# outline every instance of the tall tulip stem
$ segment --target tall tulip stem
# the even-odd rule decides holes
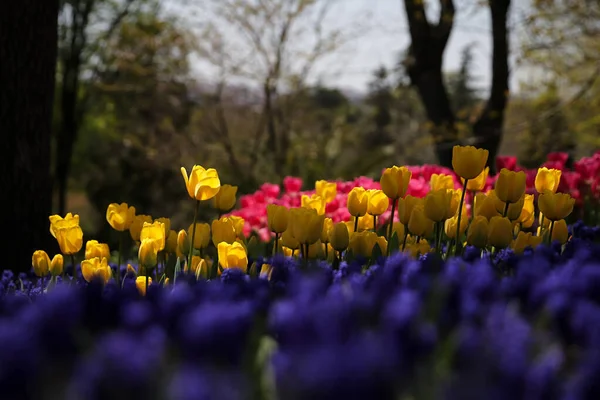
[[[393,227],[394,219],[396,208],[397,199],[392,199],[392,202],[391,215],[388,230],[388,235],[387,239],[388,241],[390,240],[393,233]]]
[[[355,216],[354,227],[354,232],[355,234],[358,230],[358,222],[359,216]]]
[[[459,204],[457,223],[455,241],[456,239],[455,250],[455,255],[459,254],[458,253],[459,242],[460,228],[460,223],[462,215],[462,211],[465,198],[465,194],[467,190],[467,187],[468,179],[464,179],[463,188],[461,195],[461,198]]]
[[[195,239],[196,228],[196,224],[198,215],[198,211],[200,202],[199,200],[196,200],[194,216],[192,227],[192,233],[190,247],[187,262],[190,267],[192,258]]]

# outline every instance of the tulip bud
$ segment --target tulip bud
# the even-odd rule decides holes
[[[477,177],[481,174],[485,167],[487,162],[489,153],[488,150],[476,148],[472,146],[459,146],[457,145],[453,147],[452,164],[453,168],[457,175],[464,179],[473,179]]]
[[[56,276],[62,274],[64,266],[64,257],[60,254],[56,254],[52,259],[50,265],[49,271],[52,276]]]
[[[268,226],[271,231],[280,234],[284,232],[288,227],[289,211],[287,207],[273,204],[269,204],[267,207],[267,216]]]
[[[136,215],[134,218],[132,223],[129,228],[130,235],[134,241],[139,242],[140,238],[141,231],[144,223],[152,223],[152,217],[148,215]]]
[[[422,205],[423,200],[419,198],[414,197],[408,194],[405,198],[400,198],[398,201],[398,218],[401,223],[405,226],[407,226],[414,207],[418,205]]]
[[[284,231],[281,237],[281,244],[282,246],[292,250],[293,251],[299,249],[300,245],[297,239],[294,237],[291,229],[286,229],[288,230]]]
[[[326,204],[323,198],[316,194],[311,195],[313,196],[302,195],[301,200],[301,206],[306,208],[310,208],[316,210],[319,215],[325,215],[325,208]]]
[[[50,259],[47,253],[43,250],[36,250],[32,256],[32,265],[34,272],[38,277],[42,277],[48,274],[50,266]]]
[[[375,216],[379,216],[386,212],[389,207],[389,199],[382,190],[372,190],[367,191],[369,198],[368,202],[367,213]]]
[[[538,169],[535,180],[535,187],[537,192],[541,194],[546,191],[550,191],[556,193],[560,182],[562,171],[557,169],[550,169],[543,167]]]
[[[444,226],[444,230],[447,237],[451,239],[456,239],[456,234],[458,217],[455,216],[446,220],[445,221]],[[463,217],[460,222],[460,226],[459,233],[461,235],[465,232],[468,226],[468,219]]]
[[[217,171],[212,168],[206,169],[199,165],[194,165],[188,177],[187,170],[183,167],[181,167],[181,171],[189,196],[193,199],[200,201],[209,200],[216,196],[219,191],[221,186],[219,177]]]
[[[213,199],[213,206],[217,209],[222,212],[227,212],[234,208],[236,203],[236,198],[238,187],[225,184],[226,185],[221,185],[220,189],[217,193]]]
[[[472,221],[467,236],[467,244],[474,246],[481,249],[485,248],[487,243],[488,231],[488,220],[483,216],[476,216]]]
[[[321,234],[320,241],[325,244],[329,242],[329,232],[332,228],[333,227],[333,223],[331,218],[324,218],[322,231]]]
[[[181,258],[186,255],[189,254],[190,245],[190,241],[187,234],[185,230],[180,230],[177,237],[177,254],[179,258]]]
[[[150,269],[154,268],[157,264],[158,260],[158,253],[160,250],[160,239],[146,238],[141,241],[138,253],[138,258],[141,265],[145,268]]]
[[[568,241],[569,235],[568,229],[565,219],[560,219],[562,220],[555,221],[552,230],[551,242],[558,241],[561,245],[564,244]]]
[[[385,169],[380,179],[381,188],[388,198],[393,199],[399,199],[405,197],[412,175],[411,171],[404,167],[393,166],[393,167]]]
[[[505,203],[515,203],[519,201],[525,192],[526,188],[526,174],[522,171],[516,172],[505,169],[502,169],[496,181],[495,188],[495,193],[500,200]]]
[[[511,221],[507,218],[497,216],[492,218],[489,222],[488,231],[488,243],[497,248],[503,248],[507,247],[511,244],[513,237],[513,227]]]
[[[129,207],[127,203],[123,203],[119,204],[113,203],[108,206],[106,214],[106,218],[108,222],[112,228],[118,231],[124,231],[129,229],[133,222],[135,217],[135,207]]]
[[[331,227],[328,234],[329,241],[334,249],[339,252],[345,251],[349,244],[349,234],[347,226],[344,222],[338,222]]]
[[[137,289],[140,294],[140,295],[145,296],[146,294],[146,288],[147,284],[148,286],[152,284],[152,278],[148,276],[140,276],[138,277],[137,277],[135,282],[136,286]]]
[[[538,196],[538,206],[541,212],[549,221],[557,221],[565,218],[570,215],[574,208],[575,200],[569,194],[563,193],[554,193],[547,191]]]
[[[369,200],[369,196],[367,191],[361,187],[355,187],[349,192],[347,200],[347,207],[349,212],[352,216],[357,217],[363,216],[367,213]]]
[[[230,244],[236,241],[237,236],[235,231],[235,227],[232,220],[225,217],[220,218],[222,219],[212,221],[212,241],[216,248],[220,242],[224,242]],[[196,247],[200,243],[195,240],[194,247]],[[205,235],[206,231],[204,230],[200,235]],[[198,235],[198,230],[195,234]]]
[[[432,174],[430,178],[430,187],[431,191],[435,191],[444,189],[453,190],[454,188],[454,180],[451,175],[441,174]]]
[[[434,222],[425,215],[424,207],[415,207],[412,211],[408,225],[409,231],[414,235],[423,237],[428,235],[426,234],[433,230]]]
[[[320,180],[315,182],[315,188],[316,194],[320,196],[326,202],[324,203],[329,203],[334,200],[337,194],[337,184],[334,182],[329,182],[324,180]]]
[[[195,228],[193,248],[196,249],[202,249],[207,248],[211,239],[211,227],[206,223],[196,223]],[[194,225],[193,223],[188,227],[187,234],[188,245],[191,245],[191,236]],[[230,224],[229,229],[230,236],[232,237],[231,241],[235,240],[235,233],[234,229]],[[217,221],[213,221],[213,238],[214,236],[214,226]],[[189,253],[183,253],[186,255]]]
[[[240,242],[235,242],[231,244],[224,242],[220,242],[218,245],[218,258],[220,266],[224,269],[231,268],[238,268],[245,272],[247,271],[248,261],[247,254],[245,249]]]

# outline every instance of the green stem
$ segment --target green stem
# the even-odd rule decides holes
[[[541,214],[540,229],[540,236],[542,235],[544,228],[544,221],[545,217],[544,214]]]
[[[115,272],[114,279],[118,287],[120,287],[119,283],[120,277],[120,268],[122,257],[123,247],[124,235],[125,231],[121,232],[120,233],[119,242],[118,259]]]
[[[187,261],[189,266],[191,267],[191,261],[193,252],[195,237],[196,229],[196,225],[200,201],[196,200],[194,216],[192,227],[192,233],[190,247]]]
[[[74,279],[75,275],[75,258],[74,254],[72,254],[70,255],[72,267],[72,276]]]
[[[358,230],[358,222],[359,216],[355,216],[354,227],[354,232],[355,234]]]
[[[388,241],[390,240],[393,233],[393,226],[397,199],[392,199],[392,205],[391,214],[388,231],[388,235],[387,239]]]
[[[503,213],[503,217],[506,217],[507,215],[510,203],[507,201],[505,204],[504,210]]]
[[[149,272],[146,272],[145,287],[145,295],[147,295],[148,291],[149,280],[148,273]]]
[[[551,244],[552,242],[552,238],[554,225],[555,221],[551,221],[549,234],[548,239],[548,243]]]
[[[406,244],[408,235],[408,230],[406,227],[405,230],[402,246],[402,251],[406,250],[405,249]]]
[[[454,255],[455,253],[455,256],[458,252],[458,248],[460,231],[460,222],[462,215],[462,210],[467,189],[467,187],[468,179],[465,179],[463,185],[463,189],[461,194],[461,198],[459,204],[457,223],[456,234],[455,238],[456,242]]]
[[[276,254],[278,250],[278,245],[279,235],[277,232],[275,236],[274,247],[272,253],[274,255]]]
[[[325,259],[328,260],[328,242],[326,242],[324,243],[325,247]]]
[[[376,232],[377,232],[377,216],[375,215],[373,215],[373,219],[374,227],[373,231]]]

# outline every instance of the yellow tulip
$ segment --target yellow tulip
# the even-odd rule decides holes
[[[324,199],[325,203],[328,203],[334,200],[337,194],[337,184],[334,182],[329,182],[325,180],[318,180],[315,184],[316,194],[320,196],[320,197]]]
[[[398,200],[398,218],[401,223],[405,226],[407,226],[414,207],[418,205],[422,205],[423,200],[419,198],[411,196],[410,194],[405,197]]]
[[[454,180],[451,175],[441,174],[432,174],[430,178],[430,189],[433,191],[444,189],[454,189]]]
[[[435,222],[440,222],[448,218],[449,210],[451,210],[454,193],[451,190],[441,189],[434,191],[430,191],[426,196],[424,202],[424,211],[426,217]]]
[[[78,225],[72,225],[66,226],[59,227],[55,229],[56,238],[61,250],[61,253],[68,255],[73,255],[80,251],[83,244],[83,233],[81,227]]]
[[[224,242],[219,243],[217,248],[218,252],[218,260],[220,265],[223,269],[232,268],[238,268],[245,272],[247,271],[248,261],[246,250],[244,248],[241,243],[237,242],[231,244]]]
[[[358,231],[369,230],[373,230],[374,228],[374,221],[373,216],[368,213],[363,216],[364,217],[359,217],[358,227]],[[354,223],[355,218],[357,217],[352,217],[352,222]]]
[[[522,254],[524,250],[528,247],[534,248],[538,246],[542,240],[542,236],[533,236],[530,232],[526,232],[520,231],[517,236],[516,239],[511,242],[511,247],[516,254]]]
[[[262,264],[260,272],[260,274],[259,274],[261,278],[266,278],[267,280],[271,280],[273,269],[272,265],[268,264],[264,263],[266,264]]]
[[[522,213],[524,207],[525,199],[525,195],[526,197],[525,193],[521,198],[520,200],[515,203],[509,203],[509,204],[506,217],[510,219],[508,220],[514,221],[518,221]]]
[[[393,166],[390,168],[386,168],[381,176],[380,181],[381,188],[386,195],[391,199],[399,199],[405,197],[412,174],[410,170],[404,166],[402,167]]]
[[[357,217],[363,216],[367,213],[369,200],[369,194],[364,188],[360,187],[355,187],[349,192],[347,200],[347,208],[349,212],[352,216]]]
[[[426,216],[425,212],[423,207],[415,207],[412,211],[408,224],[409,231],[414,235],[419,236],[428,236],[429,233],[433,231],[434,222]]]
[[[32,256],[32,265],[35,275],[39,277],[42,277],[47,275],[49,271],[51,262],[49,257],[47,253],[43,250],[35,250]]]
[[[146,286],[152,284],[152,278],[148,276],[149,277],[143,276],[138,276],[136,279],[135,284],[137,289],[140,294],[140,295],[145,296],[146,294]]]
[[[301,206],[303,207],[310,208],[316,210],[319,215],[325,215],[325,208],[326,204],[324,199],[320,195],[314,194],[310,196],[306,195],[302,195],[301,200]]]
[[[359,232],[353,233],[350,238],[348,247],[354,255],[356,255],[368,258],[371,257],[374,247],[377,242],[377,233],[370,231]]]
[[[143,241],[146,239],[151,239],[155,240],[158,247],[158,251],[164,250],[166,242],[164,224],[158,221],[154,221],[156,222],[150,223],[144,222],[140,235],[140,240]]]
[[[105,284],[109,281],[112,275],[112,271],[110,267],[106,258],[101,258],[95,257],[91,259],[83,260],[81,264],[81,271],[84,278],[87,282],[91,282],[94,278],[99,277]]]
[[[158,253],[161,249],[161,244],[159,239],[149,237],[142,239],[138,252],[138,256],[139,262],[144,268],[148,269],[152,269],[157,265],[158,261]]]
[[[199,256],[194,255],[192,258],[191,263],[184,268],[185,272],[190,273],[198,277],[202,277],[206,279],[208,275],[208,265],[205,259]]]
[[[538,169],[535,180],[535,187],[537,192],[541,194],[546,191],[550,191],[554,193],[557,191],[560,182],[561,176],[562,171],[557,169],[550,169],[543,167]]]
[[[316,241],[316,242],[309,245],[308,248],[308,258],[323,258],[324,256],[324,244],[319,240]]]
[[[163,223],[164,231],[164,233],[165,241],[168,237],[171,226],[170,218],[162,217],[154,220],[154,222],[158,222]]]
[[[56,228],[60,227],[79,226],[79,215],[75,214],[67,213],[65,217],[63,218],[58,215],[53,215],[49,217],[50,225],[50,232],[52,236],[56,238],[56,234],[55,232]]]
[[[474,246],[481,249],[485,247],[487,243],[488,229],[488,219],[483,216],[475,216],[470,225],[469,230],[467,234],[467,244]]]
[[[62,274],[64,266],[64,257],[60,254],[56,254],[52,259],[50,265],[49,271],[51,275],[56,276]]]
[[[368,214],[376,216],[380,216],[388,209],[389,205],[389,199],[385,193],[381,190],[372,189],[367,191],[369,197],[367,210]]]
[[[266,206],[267,212],[267,220],[269,229],[273,232],[280,234],[284,232],[288,227],[289,211],[286,206],[281,206],[273,204],[270,204]]]
[[[170,254],[176,254],[177,252],[178,239],[178,235],[176,231],[174,230],[169,230],[169,232],[166,240],[165,251]]]
[[[312,244],[319,240],[322,232],[324,220],[324,216],[318,214],[316,210],[302,207],[298,208],[294,208],[290,210],[290,214],[292,233],[298,242],[302,244]]]
[[[227,184],[220,186],[220,189],[213,199],[213,206],[217,209],[222,212],[227,212],[234,208],[236,203],[236,198],[238,187]]]
[[[329,242],[329,231],[333,226],[333,222],[331,218],[325,217],[323,223],[323,227],[321,233],[320,241],[325,244]]]
[[[488,195],[481,193],[477,193],[475,197],[474,209],[474,216],[481,216],[485,217],[488,221],[492,218],[496,216],[500,216],[500,214],[497,210],[495,202],[495,195]]]
[[[140,238],[141,231],[144,223],[152,223],[152,217],[148,215],[136,215],[129,229],[130,235],[134,241],[139,242]]]
[[[525,192],[526,188],[526,174],[522,171],[516,172],[503,168],[498,176],[495,186],[495,192],[498,198],[505,203],[515,203],[519,201]]]
[[[518,223],[523,224],[523,226],[527,228],[531,226],[531,225],[527,226],[526,225],[530,220],[532,225],[533,223],[535,218],[534,213],[535,213],[534,200],[534,195],[526,194],[525,193],[524,198],[523,206],[520,214],[517,220]]]
[[[485,169],[476,177],[472,179],[469,179],[467,183],[467,190],[472,191],[478,192],[482,190],[485,186],[489,172],[489,167],[485,167]],[[464,179],[461,178],[461,179],[464,185]]]
[[[96,257],[100,259],[105,258],[110,259],[110,252],[108,244],[104,243],[100,243],[96,240],[87,240],[85,248],[85,258],[88,259],[94,258]]]
[[[190,245],[190,241],[187,234],[185,230],[181,230],[178,232],[177,239],[177,257],[179,258],[183,258],[183,257],[188,255],[189,253]]]
[[[212,241],[216,248],[220,242],[226,243],[231,244],[235,242],[237,238],[233,221],[225,217],[220,218],[222,219],[212,221]],[[195,239],[194,248],[198,243]],[[198,236],[198,230],[195,235]],[[205,234],[204,232],[201,236]]]
[[[451,239],[456,239],[457,223],[459,217],[455,216],[446,220],[445,221],[444,226],[444,230],[447,237]],[[466,230],[468,226],[468,222],[469,222],[467,218],[461,218],[460,224],[459,235],[462,235]]]
[[[245,224],[245,220],[241,217],[233,215],[229,215],[231,216],[224,217],[231,221],[232,224],[237,237],[239,238],[243,238],[243,233]]]
[[[427,240],[421,239],[418,243],[414,242],[406,245],[405,252],[409,252],[410,253],[412,257],[417,257],[420,255],[425,254],[431,251],[431,247]]]
[[[557,241],[561,244],[565,244],[569,238],[568,228],[565,219],[560,219],[562,220],[555,221],[552,230],[552,234],[551,241]]]
[[[453,147],[452,164],[453,168],[457,175],[464,179],[473,179],[477,177],[481,174],[485,167],[487,162],[489,153],[488,150],[476,148],[472,146],[459,146],[457,145]]]
[[[395,233],[399,239],[402,239],[404,237],[405,233],[405,226],[400,222],[394,222],[392,228],[392,234]]]
[[[538,200],[538,206],[541,213],[543,213],[544,217],[552,221],[557,221],[566,218],[573,210],[575,199],[568,194],[564,193],[554,193],[550,191],[547,191],[539,195]]]
[[[211,240],[211,226],[206,223],[195,223],[195,232],[193,247],[195,249],[202,249],[207,248]],[[234,230],[232,224],[226,224],[229,228],[231,235],[230,234],[232,243],[235,239]],[[187,240],[187,246],[192,245],[190,235],[186,235],[185,237],[178,238],[178,240]],[[194,225],[192,223],[188,228],[187,232],[192,232]],[[215,220],[213,223],[213,232],[215,224],[220,224],[221,222]],[[189,247],[187,247],[187,252],[182,253],[185,255],[188,255]],[[221,220],[225,220],[224,216]],[[180,231],[180,235],[182,235]],[[213,235],[214,238],[214,232]]]
[[[184,167],[181,167],[181,172],[184,179],[187,190],[190,197],[198,201],[202,201],[211,199],[216,196],[219,191],[221,186],[219,177],[217,171],[212,168],[206,169],[199,165],[194,165],[189,175]]]
[[[349,244],[349,232],[347,226],[344,222],[338,222],[332,226],[329,230],[328,235],[328,239],[334,249],[339,252],[345,251]]]
[[[488,243],[497,248],[503,248],[508,247],[511,243],[513,239],[513,227],[511,221],[507,218],[497,216],[492,218],[489,222],[488,229]]]
[[[127,203],[111,203],[108,207],[106,213],[106,219],[112,228],[118,231],[124,231],[129,229],[134,220],[136,211],[134,207],[129,207]]]
[[[298,241],[294,236],[292,231],[289,227],[286,231],[284,231],[281,237],[281,243],[282,247],[291,249],[293,251],[299,249],[300,245]]]

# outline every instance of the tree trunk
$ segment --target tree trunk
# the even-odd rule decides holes
[[[471,129],[476,140],[475,146],[489,150],[488,165],[492,174],[496,173],[495,168],[495,161],[501,141],[503,131],[504,115],[509,93],[509,71],[508,60],[509,50],[507,26],[507,15],[511,0],[490,0],[489,7],[491,12],[492,24],[493,51],[492,60],[492,81],[489,99],[482,113]]]
[[[427,20],[424,2],[420,0],[404,0],[405,7],[411,39],[411,43],[407,68],[411,83],[417,90],[424,106],[430,127],[429,131],[434,142],[434,148],[440,165],[451,168],[452,162],[452,147],[458,143],[458,133],[455,127],[455,117],[451,107],[443,79],[442,67],[443,55],[452,29],[455,10],[453,0],[440,1],[440,13],[439,20],[434,24]]]
[[[20,2],[4,2],[0,11],[0,109],[0,129],[3,133],[3,144],[0,151],[0,186],[4,194],[1,203],[0,224],[6,231],[8,237],[0,242],[0,253],[3,259],[3,267],[21,272],[31,270],[30,260],[34,249],[44,249],[50,252],[56,248],[56,244],[49,232],[49,217],[51,209],[50,144],[53,105],[57,42],[58,0],[24,0]]]

